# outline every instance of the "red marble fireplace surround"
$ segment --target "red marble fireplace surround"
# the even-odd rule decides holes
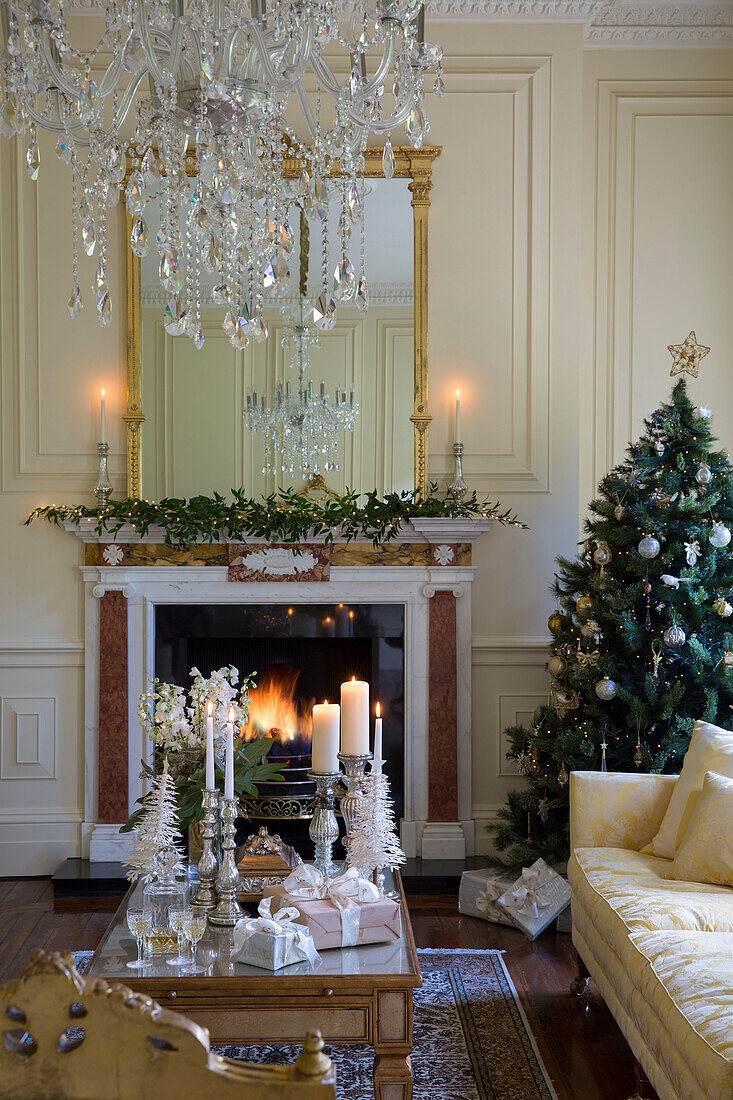
[[[405,668],[407,709],[406,730],[406,804],[401,836],[407,854],[433,858],[460,858],[473,853],[473,826],[470,809],[470,641],[471,543],[489,527],[489,521],[426,520],[410,526],[405,538],[378,549],[368,543],[334,544],[330,551],[330,569],[322,582],[283,583],[269,575],[243,582],[230,578],[228,546],[201,546],[184,552],[163,545],[161,533],[152,532],[144,540],[131,531],[120,531],[114,544],[99,538],[91,528],[71,528],[86,544],[83,571],[87,592],[87,802],[85,837],[91,859],[119,858],[130,839],[117,833],[141,791],[138,762],[146,751],[136,717],[137,699],[150,670],[151,610],[157,602],[323,602],[342,599],[365,602],[404,601],[407,615]]]

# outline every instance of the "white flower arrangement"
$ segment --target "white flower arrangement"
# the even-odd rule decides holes
[[[167,753],[187,751],[203,752],[205,741],[205,723],[209,701],[213,704],[212,712],[216,751],[223,746],[223,734],[231,708],[235,726],[241,726],[247,722],[251,700],[247,692],[254,681],[255,674],[244,677],[239,687],[239,672],[235,666],[224,666],[205,678],[197,667],[193,667],[190,672],[193,681],[187,696],[185,690],[178,685],[165,683],[156,678],[151,681],[151,690],[140,694],[138,714],[142,726],[156,747]]]

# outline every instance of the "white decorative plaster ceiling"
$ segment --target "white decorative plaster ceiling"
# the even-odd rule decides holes
[[[583,23],[584,37],[587,46],[664,46],[730,46],[733,42],[733,0],[602,0],[425,0],[429,18],[436,20],[492,19],[505,22],[526,21]],[[102,6],[102,0],[77,0],[70,8],[86,12]],[[347,12],[352,5],[351,0],[343,0],[341,7]]]

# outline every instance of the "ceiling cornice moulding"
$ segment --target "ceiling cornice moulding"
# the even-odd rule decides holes
[[[655,46],[733,46],[733,5],[722,0],[711,3],[689,3],[682,0],[659,0],[655,3],[629,0],[426,0],[428,16],[435,20],[493,20],[505,22],[567,22],[584,24],[584,43],[589,46]],[[88,14],[103,7],[103,0],[75,0],[70,10],[82,14]],[[353,8],[353,0],[342,0],[340,7],[347,13]]]

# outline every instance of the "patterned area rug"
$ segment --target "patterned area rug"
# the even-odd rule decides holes
[[[414,993],[414,1046],[412,1058],[414,1077],[414,1100],[558,1100],[515,989],[499,951],[418,950],[424,985]],[[373,1100],[373,1054],[370,1047],[335,1046],[326,1048],[337,1069],[339,1100]],[[286,1064],[298,1056],[297,1046],[230,1046],[213,1048],[231,1059]],[[84,974],[93,952],[76,952],[74,956],[78,970]]]

